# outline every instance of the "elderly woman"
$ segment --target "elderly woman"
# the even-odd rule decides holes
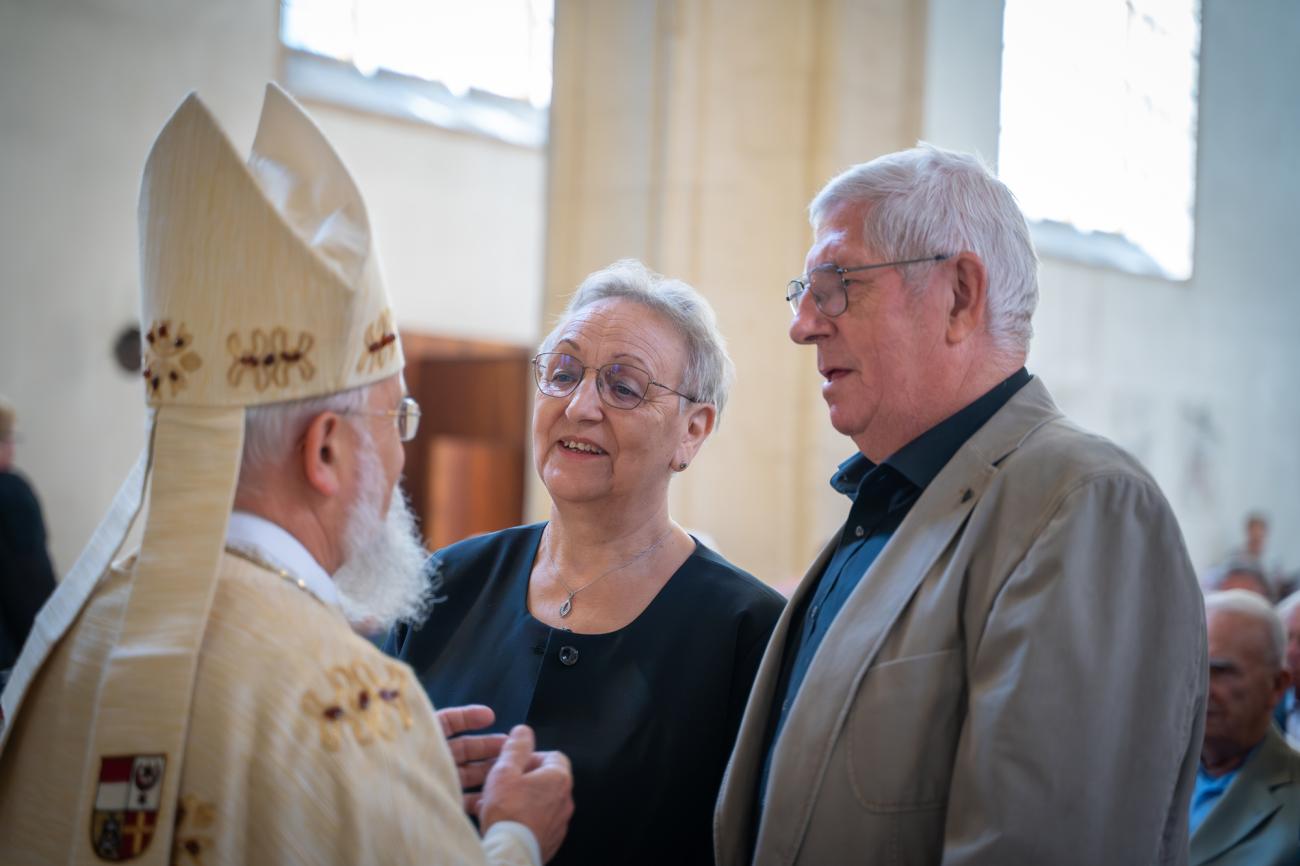
[[[462,541],[434,555],[446,599],[425,627],[395,632],[389,648],[412,665],[436,706],[484,704],[495,710],[495,731],[523,722],[535,728],[539,749],[561,749],[573,762],[576,812],[554,864],[712,863],[712,808],[759,660],[784,602],[780,596],[687,533],[669,515],[668,490],[673,475],[686,471],[713,429],[725,402],[732,367],[708,303],[688,285],[654,275],[638,262],[623,261],[587,277],[533,362],[538,390],[532,425],[535,465],[552,501],[549,521]]]

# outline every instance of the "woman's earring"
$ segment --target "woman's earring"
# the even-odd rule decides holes
[[[678,471],[682,471],[686,469],[688,465],[687,462],[680,462],[677,467]]]

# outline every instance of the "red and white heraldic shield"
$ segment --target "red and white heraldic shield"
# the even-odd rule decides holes
[[[166,761],[164,755],[135,755],[102,758],[91,828],[91,846],[101,860],[116,862],[130,860],[145,852],[154,834]]]

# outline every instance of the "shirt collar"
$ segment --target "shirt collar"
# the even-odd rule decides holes
[[[230,516],[227,527],[226,545],[254,556],[268,565],[281,569],[297,580],[310,593],[329,606],[340,609],[341,601],[337,588],[330,576],[303,545],[291,534],[276,524],[260,516],[241,511],[234,511]]]
[[[884,461],[884,465],[891,466],[918,488],[925,489],[968,439],[986,423],[1033,377],[1023,367],[976,400],[912,440]],[[835,490],[851,498],[856,497],[861,481],[877,465],[859,452],[841,463],[829,483]]]
[[[830,484],[836,491],[852,498],[856,496],[862,479],[877,465],[858,452],[839,464],[836,472],[830,480]]]
[[[1219,787],[1225,787],[1243,768],[1247,766],[1263,744],[1263,739],[1247,752],[1243,761],[1234,768],[1219,776],[1212,776],[1206,770],[1203,763],[1198,761],[1198,780],[1204,785],[1213,785]]]

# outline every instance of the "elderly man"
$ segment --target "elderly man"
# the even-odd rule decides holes
[[[1218,866],[1279,866],[1300,863],[1300,754],[1289,748],[1270,720],[1273,706],[1292,683],[1284,664],[1285,636],[1282,620],[1262,598],[1244,589],[1214,593],[1206,598],[1210,681],[1204,740],[1190,811],[1191,866],[1214,863]]]
[[[1289,745],[1294,749],[1300,749],[1300,698],[1296,695],[1300,687],[1300,590],[1288,596],[1278,604],[1276,610],[1285,630],[1286,639],[1285,664],[1291,679],[1291,685],[1276,704],[1274,718],[1279,728],[1284,734]]]
[[[413,435],[420,411],[403,393],[401,349],[379,276],[364,204],[337,156],[300,107],[271,85],[250,160],[242,162],[198,98],[189,97],[164,127],[146,163],[140,211],[146,394],[151,410],[149,448],[78,562],[41,614],[3,698],[5,725],[0,742],[0,827],[7,863],[121,861],[196,863],[538,863],[559,848],[572,809],[568,761],[559,753],[536,754],[528,727],[513,729],[494,765],[462,763],[464,783],[486,782],[476,806],[482,838],[464,812],[456,765],[431,707],[408,667],[385,658],[348,623],[382,629],[397,619],[422,617],[429,603],[411,518],[398,487],[404,440]],[[138,554],[111,564],[148,486],[147,517]],[[452,730],[475,724],[471,710],[441,720]]]
[[[1205,647],[1201,596],[1174,517],[1150,475],[1122,450],[1066,421],[1041,383],[1023,369],[1036,297],[1036,260],[1024,220],[1010,192],[970,156],[923,146],[856,166],[831,181],[810,205],[814,238],[803,277],[789,284],[793,341],[814,347],[832,425],[858,447],[830,481],[852,501],[847,521],[808,571],[778,624],[755,683],[714,822],[719,863],[1097,864],[1182,863],[1186,861],[1186,814],[1203,724]]]

